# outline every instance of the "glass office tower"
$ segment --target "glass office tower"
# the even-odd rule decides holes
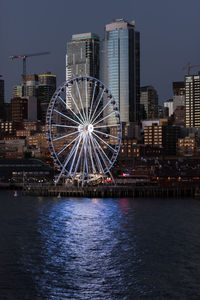
[[[135,21],[129,23],[122,19],[117,19],[105,26],[105,39],[101,42],[100,53],[100,78],[108,87],[117,101],[120,109],[121,118],[122,122],[136,122],[139,118],[140,96],[140,37],[139,32],[135,31]]]
[[[94,77],[99,79],[99,38],[97,34],[91,33],[84,33],[72,35],[72,41],[67,43],[66,67],[66,81],[72,78],[79,76],[83,76],[85,75]],[[72,103],[70,93],[67,93],[66,98],[67,103],[69,107],[72,107]]]

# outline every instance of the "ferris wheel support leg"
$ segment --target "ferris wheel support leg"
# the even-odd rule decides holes
[[[56,181],[56,185],[58,183],[64,171],[67,164],[71,158],[75,150],[76,145],[77,145],[79,140],[80,140],[80,136],[79,138],[75,143],[72,148],[70,152],[68,157],[65,162],[59,175],[57,180]]]
[[[112,183],[113,181],[115,185],[115,181],[113,176],[104,158],[102,155],[102,154],[99,149],[97,144],[97,150],[99,153],[105,165],[110,176],[112,180]],[[100,148],[101,150],[101,147]]]
[[[103,167],[99,158],[97,154],[97,152],[95,148],[93,138],[91,134],[90,136],[91,141],[93,148],[93,150],[95,154],[97,162],[97,166],[99,170],[102,177],[104,176],[104,172]]]

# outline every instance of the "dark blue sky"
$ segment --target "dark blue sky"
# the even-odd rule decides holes
[[[136,20],[136,28],[141,34],[141,85],[152,85],[158,90],[160,103],[172,96],[172,81],[176,81],[183,80],[185,72],[181,71],[181,67],[190,62],[194,65],[200,64],[200,19],[199,15],[200,9],[200,0],[124,0],[119,1],[111,0],[103,0],[99,1],[93,0],[19,0],[1,0],[0,3],[0,73],[5,80],[6,94],[6,101],[10,101],[12,86],[20,82],[20,76],[22,72],[22,61],[18,60],[10,61],[8,57],[15,54],[26,54],[46,51],[50,51],[51,55],[29,58],[27,65],[27,74],[40,73],[49,70],[57,75],[57,82],[59,86],[65,79],[65,65],[66,43],[71,39],[71,35],[76,33],[93,32],[98,34],[103,37],[105,24],[116,18],[124,18],[129,21]],[[193,74],[197,72],[199,68],[192,70]]]

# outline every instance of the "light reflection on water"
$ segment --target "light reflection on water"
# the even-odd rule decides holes
[[[200,258],[199,254],[200,212],[199,202],[190,200],[174,200],[128,199],[127,198],[115,199],[67,199],[22,197],[16,201],[11,195],[4,194],[4,200],[1,204],[0,216],[2,223],[0,230],[0,246],[0,290],[5,299],[126,299],[134,299],[138,297],[148,297],[152,299],[171,299],[187,297],[191,299],[198,299],[200,295]]]

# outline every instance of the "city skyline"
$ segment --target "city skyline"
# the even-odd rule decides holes
[[[5,81],[5,97],[6,101],[10,101],[13,86],[19,84],[22,71],[22,62],[18,60],[12,61],[8,58],[10,55],[32,53],[40,51],[50,51],[51,55],[44,57],[30,58],[27,63],[27,74],[39,73],[50,71],[57,75],[59,86],[65,79],[65,62],[66,44],[71,38],[73,34],[88,32],[95,32],[102,40],[105,25],[116,18],[123,18],[128,21],[135,20],[137,29],[141,34],[141,86],[148,85],[153,85],[158,92],[160,103],[172,97],[172,81],[183,81],[186,71],[182,71],[180,67],[184,67],[189,61],[193,65],[199,65],[198,51],[200,44],[199,40],[195,38],[199,24],[198,13],[200,6],[199,1],[194,1],[192,6],[186,1],[168,1],[168,3],[163,4],[158,1],[151,1],[151,3],[124,1],[123,4],[111,2],[101,1],[98,8],[98,15],[92,1],[88,0],[83,3],[76,4],[70,3],[70,10],[66,1],[60,0],[58,4],[53,1],[31,1],[28,3],[23,0],[16,2],[6,1],[0,3],[0,34],[2,45],[2,49],[0,61],[1,69],[0,73]],[[198,73],[198,69],[192,69],[192,73]],[[48,6],[48,14],[45,13]]]

